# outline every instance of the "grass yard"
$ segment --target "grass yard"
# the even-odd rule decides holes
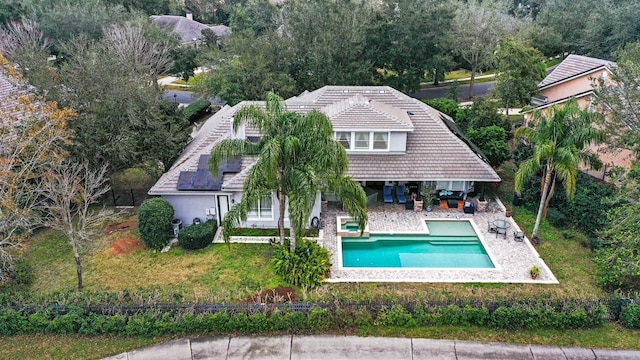
[[[185,251],[178,249],[163,253],[148,250],[142,246],[135,229],[109,233],[90,247],[83,257],[84,283],[86,290],[101,290],[115,292],[125,289],[159,290],[159,293],[169,295],[182,292],[189,299],[204,301],[242,301],[255,292],[286,284],[275,275],[271,263],[273,249],[270,245],[248,244],[216,244],[200,251]],[[70,247],[60,233],[53,231],[44,231],[33,237],[29,245],[27,255],[35,276],[31,291],[40,295],[52,292],[73,290],[77,283],[74,260]],[[124,238],[128,244],[128,250],[124,252],[114,250],[113,244],[121,243]]]
[[[149,337],[116,337],[98,336],[92,337],[68,335],[64,336],[39,334],[37,335],[29,335],[7,336],[0,337],[0,358],[16,360],[23,359],[97,359],[148,346],[171,340],[171,336]]]

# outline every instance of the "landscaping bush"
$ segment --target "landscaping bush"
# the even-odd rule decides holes
[[[284,280],[296,286],[303,286],[313,288],[320,285],[330,269],[330,255],[329,251],[308,240],[302,240],[297,242],[295,252],[291,253],[289,249],[289,243],[287,240],[284,245],[277,245],[273,262],[276,274],[280,275]]]
[[[201,99],[203,100],[198,100],[190,104],[184,108],[184,114],[189,122],[193,122],[203,115],[209,112],[211,104],[209,100]]]
[[[172,222],[174,214],[174,210],[171,204],[167,201],[161,198],[154,198],[143,201],[138,211],[138,229],[142,240],[148,247],[156,250],[160,250],[168,244],[173,234]]]
[[[626,328],[635,329],[640,329],[640,306],[636,303],[631,303],[626,306],[622,307],[620,314],[620,319],[622,323]]]
[[[203,249],[212,243],[217,227],[217,223],[214,219],[206,222],[190,226],[182,229],[178,235],[178,243],[183,249],[194,250]]]
[[[423,100],[424,103],[428,105],[445,114],[449,115],[452,119],[456,120],[457,113],[460,108],[459,104],[455,101],[451,99],[445,98],[435,99]]]
[[[549,207],[547,211],[547,219],[549,223],[555,227],[566,227],[568,222],[567,218],[564,213],[554,208]]]

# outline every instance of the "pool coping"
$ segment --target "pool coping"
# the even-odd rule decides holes
[[[413,269],[418,270],[422,270],[426,269],[431,270],[454,270],[458,269],[471,270],[491,270],[498,269],[498,266],[493,258],[489,249],[485,243],[475,222],[473,219],[462,219],[440,218],[429,218],[421,222],[424,224],[425,230],[421,232],[419,231],[401,231],[387,232],[369,231],[369,234],[388,234],[393,235],[397,234],[404,235],[429,235],[430,233],[428,226],[425,222],[430,221],[438,221],[461,222],[466,221],[470,224],[488,256],[493,266],[490,268],[473,268],[469,267],[465,268],[455,267],[345,267],[343,259],[342,246],[337,246],[337,250],[338,268],[342,270],[387,270],[404,269],[409,270]],[[342,236],[336,235],[337,244],[342,244]],[[343,218],[345,217],[339,216],[337,218]]]
[[[523,242],[516,242],[508,238],[504,239],[486,231],[478,223],[505,216],[498,205],[498,210],[466,215],[459,209],[441,211],[415,213],[396,206],[384,204],[387,206],[369,210],[369,224],[371,233],[389,233],[378,229],[385,226],[396,226],[392,233],[417,233],[417,230],[403,231],[399,228],[416,226],[418,220],[426,225],[425,220],[453,220],[466,219],[470,221],[491,260],[496,268],[342,268],[341,246],[337,246],[338,242],[337,233],[331,224],[335,223],[334,216],[349,216],[346,212],[339,210],[329,211],[322,216],[326,218],[323,244],[331,253],[333,257],[331,272],[325,282],[382,282],[395,283],[408,282],[431,283],[520,283],[543,284],[558,284],[558,281],[527,237]],[[541,274],[538,279],[530,279],[529,270],[532,265],[538,265]],[[521,231],[520,227],[510,218],[506,218],[512,226],[510,230]],[[378,223],[382,219],[382,224]]]

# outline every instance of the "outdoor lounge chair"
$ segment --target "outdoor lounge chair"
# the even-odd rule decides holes
[[[499,235],[503,235],[506,240],[507,237],[507,233],[506,228],[502,228],[498,227],[496,229],[496,238]]]
[[[495,233],[497,231],[497,227],[496,226],[493,222],[489,221],[488,222],[488,231],[491,233]]]
[[[393,203],[392,192],[392,186],[384,186],[383,193],[384,202],[387,203]]]
[[[405,194],[405,187],[404,185],[400,185],[396,187],[396,195],[398,199],[398,203],[403,204],[407,202]]]
[[[523,241],[525,236],[523,231],[518,231],[514,232],[514,241],[518,241],[521,242]]]

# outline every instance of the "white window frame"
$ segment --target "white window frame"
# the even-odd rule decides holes
[[[370,150],[372,145],[371,138],[371,133],[369,132],[361,131],[357,131],[355,132],[354,133],[354,137],[353,150],[361,150],[359,151],[366,150]],[[362,147],[362,146],[358,147],[358,142],[361,142],[365,140],[358,139],[360,138],[358,137],[363,135],[367,136],[366,137],[366,147]]]
[[[348,141],[348,147],[345,146],[345,149],[350,151],[353,144],[353,132],[345,131],[337,131],[335,134],[335,140],[339,142],[344,146],[345,145],[341,142],[344,141]],[[348,134],[348,140],[341,140],[341,137],[340,139],[339,134]]]
[[[349,143],[349,147],[345,147],[346,150],[352,152],[388,152],[390,148],[390,143],[391,137],[389,131],[335,131],[334,134],[334,139],[339,142],[344,146],[340,140],[339,134],[350,134]],[[367,147],[356,148],[357,134],[368,134]],[[376,135],[380,134],[385,135],[386,147],[382,149],[375,149],[374,144],[376,141]]]
[[[249,210],[247,216],[247,220],[262,220],[260,221],[269,220],[274,220],[274,215],[273,217],[274,212],[273,199],[271,195],[269,195],[257,200],[257,204],[253,204]],[[269,210],[270,210],[268,215],[262,213],[266,212],[266,208],[263,208],[263,204],[269,203]],[[254,205],[258,205],[255,206],[256,212],[253,213]]]

